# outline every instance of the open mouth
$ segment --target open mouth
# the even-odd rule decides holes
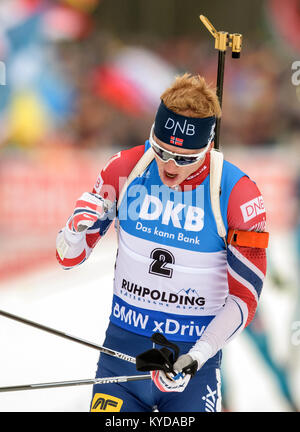
[[[173,174],[169,173],[166,171],[164,171],[165,176],[168,178],[172,179],[176,178],[178,174]]]

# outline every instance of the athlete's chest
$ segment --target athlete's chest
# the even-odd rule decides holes
[[[210,204],[209,176],[199,185],[193,189],[189,185],[180,190],[174,190],[161,183],[156,164],[152,163],[142,175],[134,180],[127,190],[119,210],[120,227],[131,236],[160,244],[187,250],[203,252],[215,252],[223,248],[223,243],[217,234],[216,227]]]

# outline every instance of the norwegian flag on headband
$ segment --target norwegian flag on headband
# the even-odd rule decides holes
[[[180,146],[184,146],[183,145],[184,140],[173,136],[171,136],[170,139],[170,143],[174,145]]]

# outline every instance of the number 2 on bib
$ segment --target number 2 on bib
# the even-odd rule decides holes
[[[173,269],[169,267],[166,266],[169,264],[173,264],[175,263],[175,259],[171,252],[168,252],[170,251],[164,249],[156,248],[151,252],[150,256],[153,260],[149,267],[149,273],[159,276],[170,278],[172,277]]]

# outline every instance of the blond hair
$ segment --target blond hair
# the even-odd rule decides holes
[[[218,98],[215,91],[207,84],[204,78],[199,75],[194,76],[190,74],[186,73],[181,76],[177,76],[172,85],[167,89],[164,92],[161,96],[161,100],[163,101],[167,108],[179,114],[191,117],[196,117],[203,118],[212,116],[221,117],[221,109]]]

